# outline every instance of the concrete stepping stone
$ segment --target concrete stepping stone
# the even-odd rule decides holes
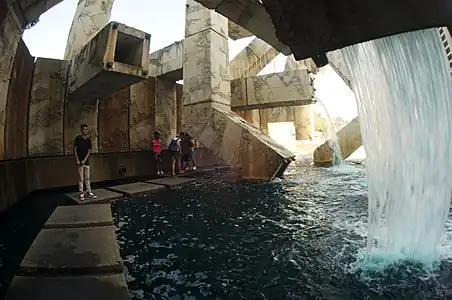
[[[20,265],[20,275],[51,274],[61,274],[68,275],[77,274],[81,275],[88,274],[113,273],[118,273],[122,272],[122,262],[116,240],[115,231],[115,226],[101,226],[103,227],[79,228],[51,229],[43,229],[39,233],[26,254]]]
[[[200,174],[211,173],[213,172],[226,171],[230,169],[230,166],[211,166],[213,167],[200,168],[194,171],[195,173]]]
[[[45,224],[43,228],[77,228],[84,227],[105,226],[109,226],[113,225],[113,221],[110,204],[91,204],[93,205],[71,206],[60,206],[56,208]]]
[[[83,201],[82,202],[79,198],[79,192],[65,194],[68,197],[74,201],[79,204],[91,204],[106,203],[110,203],[115,201],[122,200],[123,196],[122,194],[118,193],[105,189],[96,189],[98,190],[93,190],[93,193],[98,197],[95,199],[93,199],[85,195],[85,197]]]
[[[164,186],[152,184],[144,182],[135,182],[133,183],[127,184],[110,187],[108,188],[111,190],[122,193],[128,196],[133,196],[148,193],[158,191],[166,188]]]
[[[171,177],[167,177],[156,179],[145,181],[148,183],[166,186],[166,187],[170,188],[176,186],[189,183],[196,181],[196,178],[182,177],[178,177],[175,176]]]
[[[80,276],[74,277],[70,276],[60,277],[41,277],[15,276],[11,283],[5,300],[26,300],[30,299],[37,300],[104,300],[131,300],[125,280],[124,275],[120,274],[115,275],[95,276]]]

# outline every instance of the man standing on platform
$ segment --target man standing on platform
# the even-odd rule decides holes
[[[84,184],[85,184],[87,195],[91,198],[98,198],[92,192],[90,182],[90,174],[89,157],[92,151],[92,145],[91,140],[88,135],[88,125],[84,124],[80,126],[81,134],[76,137],[74,143],[74,152],[76,159],[76,163],[78,168],[79,178],[79,196],[80,200],[84,200]]]

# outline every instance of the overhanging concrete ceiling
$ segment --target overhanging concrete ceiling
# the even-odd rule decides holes
[[[344,1],[336,0],[263,0],[263,4],[270,15],[276,30],[276,36],[284,44],[289,46],[297,60],[305,59],[311,57],[315,58],[320,54],[354,44],[391,35],[428,28],[452,25],[452,1],[448,0],[348,0]]]

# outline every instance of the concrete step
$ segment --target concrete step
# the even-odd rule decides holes
[[[96,198],[91,198],[85,195],[85,197],[83,201],[80,200],[79,196],[79,192],[69,193],[65,195],[74,201],[78,204],[93,204],[110,203],[115,201],[122,200],[123,196],[122,194],[107,190],[108,189],[98,189],[91,191],[98,197]]]
[[[145,181],[148,183],[159,185],[162,185],[166,187],[170,188],[181,185],[191,183],[197,180],[196,179],[196,178],[174,176],[172,177],[167,177],[156,179]]]
[[[110,187],[107,189],[124,194],[128,196],[136,196],[138,195],[150,193],[162,190],[166,189],[165,188],[165,187],[161,185],[157,185],[149,183],[143,182],[133,182],[135,183],[126,184]]]
[[[97,205],[69,206],[60,206],[56,208],[45,224],[43,228],[76,228],[85,227],[108,226],[113,226],[113,221],[110,204],[99,204]]]

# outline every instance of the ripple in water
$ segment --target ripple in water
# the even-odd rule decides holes
[[[397,35],[344,48],[341,51],[353,77],[353,88],[357,97],[363,141],[366,150],[369,194],[369,226],[367,247],[369,263],[375,265],[391,263],[400,259],[408,259],[430,264],[442,255],[438,248],[444,233],[444,227],[449,211],[452,187],[452,139],[451,135],[452,121],[452,84],[437,29],[430,29]]]
[[[128,283],[134,299],[358,299],[446,299],[452,297],[451,261],[445,260],[430,273],[415,263],[401,263],[390,266],[385,272],[365,271],[354,267],[358,256],[365,249],[367,230],[367,190],[364,170],[347,165],[328,169],[311,167],[307,162],[297,160],[291,168],[286,179],[271,183],[243,183],[225,182],[221,177],[205,179],[197,183],[146,198],[130,198],[114,207],[114,216],[121,253],[127,267]]]

